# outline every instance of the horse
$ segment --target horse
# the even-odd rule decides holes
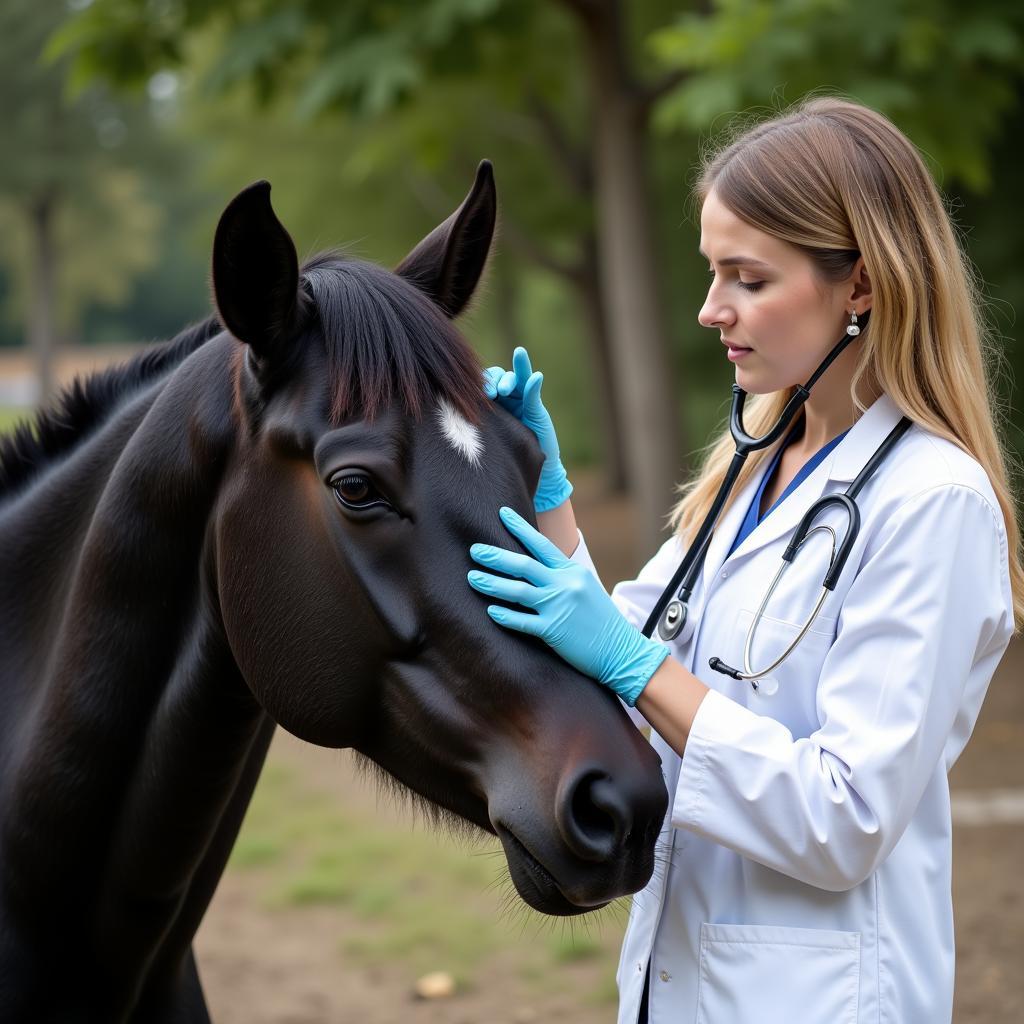
[[[493,170],[485,160],[463,202],[391,271],[336,251],[299,265],[293,241],[272,210],[269,182],[251,184],[226,206],[215,231],[212,256],[213,315],[125,364],[71,384],[58,401],[0,443],[0,1017],[2,1021],[209,1024],[191,943],[230,854],[277,725],[312,744],[353,750],[439,813],[500,838],[511,880],[527,905],[552,916],[584,913],[647,884],[667,800],[659,759],[616,700],[530,637],[496,629],[465,579],[473,541],[517,545],[500,527],[497,508],[506,503],[535,523],[531,501],[543,458],[530,430],[482,394],[482,366],[453,321],[472,298],[490,251],[497,214]]]

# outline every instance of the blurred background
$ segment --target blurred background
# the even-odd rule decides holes
[[[1024,155],[1024,6],[1013,0],[721,0],[673,4],[656,0],[241,0],[4,0],[0,22],[0,431],[75,374],[123,357],[209,313],[208,258],[216,219],[230,197],[256,178],[272,181],[274,206],[304,257],[333,245],[390,266],[460,202],[482,157],[494,162],[500,205],[499,235],[485,284],[461,326],[486,364],[508,363],[514,345],[524,343],[545,373],[545,394],[577,492],[577,513],[606,582],[634,574],[658,543],[671,495],[726,412],[732,373],[715,335],[696,325],[707,281],[690,190],[701,151],[735,126],[780,110],[811,92],[845,94],[885,112],[918,144],[941,187],[985,291],[1006,440],[1017,459],[1024,450],[1024,416],[1012,382],[1024,359],[1015,319],[1024,302],[1021,164]],[[412,826],[406,812],[379,804],[344,754],[309,749],[279,736],[238,848],[196,945],[211,1007],[218,1022],[613,1020],[614,964],[625,908],[568,926],[507,909],[500,860],[487,843],[473,853]],[[1024,655],[1014,644],[1000,668],[973,741],[954,773],[958,942],[957,1021],[1024,1020],[1024,888],[1016,869],[1024,860]],[[452,978],[454,995],[416,1000],[415,981],[433,970]]]

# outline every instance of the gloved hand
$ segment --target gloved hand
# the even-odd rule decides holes
[[[534,498],[535,512],[549,511],[561,505],[571,494],[573,489],[560,460],[559,446],[551,418],[541,400],[542,372],[532,372],[531,363],[526,349],[520,346],[514,350],[512,372],[496,366],[484,371],[484,389],[488,397],[496,400],[500,406],[510,412],[535,433],[545,458]]]
[[[505,526],[536,558],[490,545],[474,544],[469,551],[474,561],[519,579],[508,579],[471,569],[468,575],[469,584],[480,593],[519,604],[537,613],[521,612],[493,605],[486,610],[498,624],[542,639],[573,667],[611,688],[631,707],[669,652],[667,647],[648,638],[626,620],[591,571],[565,557],[558,548],[510,508],[502,507],[499,513]]]

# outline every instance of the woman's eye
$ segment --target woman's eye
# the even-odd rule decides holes
[[[741,280],[736,280],[736,284],[742,289],[752,292],[759,291],[765,282],[759,281],[746,282]],[[713,267],[709,267],[708,272],[709,276],[713,281],[716,276],[716,273]]]
[[[385,499],[376,489],[368,477],[360,474],[349,474],[335,479],[332,484],[334,490],[339,499],[344,505],[354,508],[365,508],[377,504],[386,504]]]

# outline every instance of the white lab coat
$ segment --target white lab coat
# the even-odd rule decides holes
[[[726,558],[759,481],[754,473],[717,530],[691,602],[690,623],[671,645],[672,654],[712,689],[697,712],[682,760],[655,734],[670,797],[657,868],[648,888],[635,896],[619,963],[620,1024],[635,1023],[650,958],[650,1024],[879,1024],[937,1024],[951,1019],[954,961],[951,891],[951,818],[947,774],[973,730],[987,687],[1014,629],[1005,526],[997,500],[982,467],[958,448],[914,425],[860,494],[861,531],[844,572],[809,633],[775,675],[779,689],[770,697],[708,668],[712,655],[742,667],[744,638],[791,533],[808,507],[824,493],[845,490],[901,415],[885,395],[874,403],[808,478]],[[782,579],[754,639],[753,668],[781,653],[818,597],[828,557],[827,541],[820,535],[809,541]],[[616,585],[612,598],[639,629],[683,555],[675,537],[665,543],[636,579]],[[582,539],[573,559],[593,567]],[[833,509],[822,520],[841,526],[843,514]]]

